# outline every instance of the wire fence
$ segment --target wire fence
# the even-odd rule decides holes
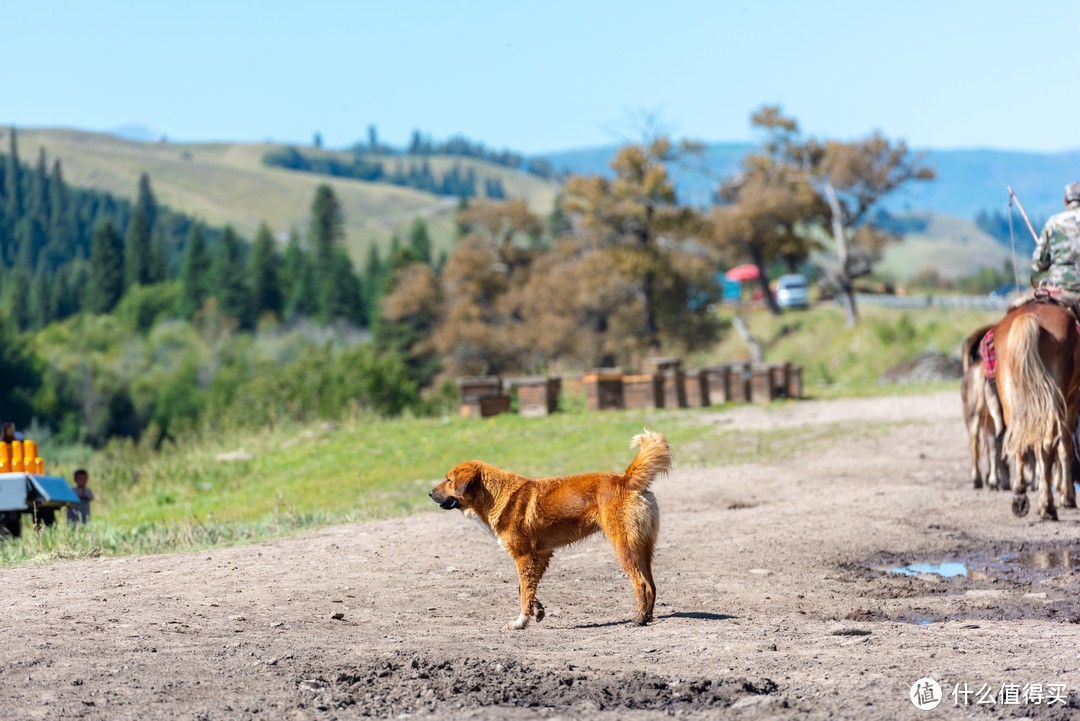
[[[1011,298],[1005,297],[992,297],[988,295],[975,296],[965,295],[924,295],[906,296],[867,294],[856,293],[856,303],[860,304],[899,309],[941,308],[954,309],[985,310],[1004,310]]]

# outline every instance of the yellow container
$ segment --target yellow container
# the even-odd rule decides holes
[[[23,449],[24,467],[27,472],[32,472],[34,459],[38,456],[37,442],[26,438],[23,442]]]
[[[35,456],[33,463],[33,471],[30,471],[37,475],[45,475],[44,460],[39,456]]]
[[[9,445],[5,442],[0,442],[0,472],[6,473],[11,471],[10,456],[10,450]]]
[[[19,440],[11,441],[11,470],[14,472],[25,472],[23,450],[23,442]]]

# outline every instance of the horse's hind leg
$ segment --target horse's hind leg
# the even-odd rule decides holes
[[[969,442],[969,453],[971,460],[971,479],[974,489],[980,489],[983,487],[983,479],[980,467],[980,462],[982,439],[984,432],[982,419],[977,417],[969,420],[968,424]],[[993,485],[993,476],[988,472],[988,480]],[[992,472],[993,461],[991,459],[990,463]]]
[[[1032,470],[1033,460],[1029,451],[1025,451],[1015,459],[1017,480],[1013,486],[1012,511],[1018,517],[1026,516],[1030,509],[1030,502],[1026,494],[1029,477],[1034,480],[1035,474]]]
[[[1080,428],[1074,423],[1074,430],[1068,439],[1070,446],[1068,450],[1063,449],[1059,451],[1065,459],[1062,473],[1058,475],[1059,491],[1061,495],[1061,506],[1067,508],[1077,508],[1075,483],[1080,469],[1080,461],[1077,457],[1076,452],[1080,439]]]
[[[986,411],[991,422],[987,424],[986,430],[989,462],[988,481],[993,489],[1010,490],[1010,482],[1009,465],[1003,454],[1003,448],[1005,429],[1004,417],[999,396],[996,389],[996,384],[984,383],[984,395]]]
[[[1053,496],[1055,464],[1055,458],[1048,448],[1044,447],[1036,453],[1036,474],[1039,478],[1040,516],[1043,520],[1059,520],[1054,504]],[[1059,448],[1066,444],[1058,443]]]

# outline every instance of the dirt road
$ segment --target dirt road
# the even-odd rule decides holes
[[[539,590],[548,618],[518,633],[501,630],[517,613],[513,564],[486,533],[454,511],[330,529],[296,539],[193,554],[88,561],[0,570],[4,622],[0,646],[0,719],[340,719],[403,716],[427,719],[849,718],[853,719],[1080,718],[1080,574],[1080,512],[1063,509],[1059,523],[1011,517],[1008,494],[971,490],[957,393],[911,397],[798,403],[775,408],[744,408],[705,419],[724,426],[761,428],[856,419],[894,424],[775,463],[707,468],[680,467],[653,487],[661,507],[661,535],[655,566],[658,589],[657,621],[645,628],[632,627],[633,595],[604,538],[597,537],[558,553]],[[908,697],[913,684],[926,676],[939,684],[940,706],[920,711]],[[909,563],[942,563],[967,575],[900,575],[888,571]]]

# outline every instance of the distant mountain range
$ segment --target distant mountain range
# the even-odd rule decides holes
[[[927,163],[938,172],[937,180],[911,184],[888,202],[888,209],[894,212],[927,211],[971,220],[981,210],[1006,210],[1008,199],[1006,187],[1011,185],[1031,218],[1045,218],[1061,209],[1064,184],[1080,180],[1080,151],[1053,153],[1019,152],[980,149],[976,150],[935,150],[923,151]],[[737,173],[741,159],[755,147],[747,143],[713,143],[707,145],[704,156],[673,169],[681,200],[696,205],[707,205],[719,179]],[[606,173],[618,146],[609,146],[546,154],[541,156],[559,170],[578,173]]]

